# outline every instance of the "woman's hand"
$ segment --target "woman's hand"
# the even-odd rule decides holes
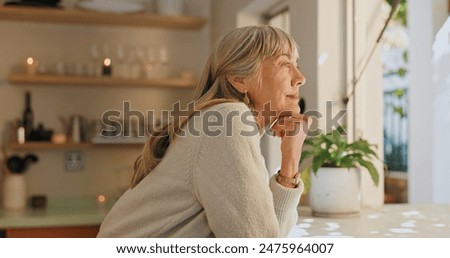
[[[284,113],[279,116],[272,124],[270,128],[274,132],[274,136],[281,137],[281,145],[282,161],[280,174],[286,177],[294,177],[298,170],[299,162],[304,140],[306,139],[307,133],[312,122],[311,118],[305,115]]]

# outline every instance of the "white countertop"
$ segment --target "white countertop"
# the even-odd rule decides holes
[[[362,209],[358,217],[348,218],[326,218],[312,217],[310,207],[300,207],[298,223],[291,232],[289,237],[372,237],[376,238],[395,237],[401,238],[408,237],[450,237],[450,205],[427,204],[423,205],[397,204],[388,204],[377,210]]]
[[[377,238],[394,237],[441,237],[450,238],[450,205],[439,205],[435,204],[423,205],[395,204],[388,204],[377,210],[363,209],[358,217],[346,218],[328,218],[312,217],[310,207],[300,207],[298,223],[290,233],[290,237],[373,237]],[[93,198],[62,198],[50,202],[48,208],[42,211],[29,209],[19,212],[0,210],[0,228],[44,227],[88,225],[99,225],[110,209],[114,201],[109,202],[104,206],[99,207]]]

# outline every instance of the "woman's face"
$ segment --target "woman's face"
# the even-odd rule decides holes
[[[270,102],[270,107],[272,111],[276,111],[276,117],[283,111],[289,111],[297,114],[300,113],[299,101],[300,97],[299,92],[299,87],[305,83],[305,77],[300,72],[297,67],[297,57],[289,54],[280,54],[282,55],[266,58],[261,64],[261,83],[260,87],[249,87],[248,90],[249,97],[253,102],[256,111],[268,110],[266,104]]]

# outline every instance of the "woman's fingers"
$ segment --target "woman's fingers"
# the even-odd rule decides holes
[[[293,136],[297,135],[301,131],[306,134],[312,122],[312,118],[308,116],[299,114],[294,114],[296,115],[285,116],[277,118],[270,126],[271,130],[275,133],[272,135],[279,137],[284,137],[285,135],[289,136]]]
[[[308,125],[312,122],[312,118],[308,116],[299,114],[296,114],[288,117],[288,121],[296,122],[300,122],[304,121],[304,122],[308,123]]]

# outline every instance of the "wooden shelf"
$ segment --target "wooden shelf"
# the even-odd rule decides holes
[[[56,144],[49,142],[31,142],[23,144],[13,143],[9,145],[9,148],[16,151],[22,151],[45,150],[64,150],[83,149],[87,149],[107,147],[142,147],[143,145],[142,143],[138,144],[137,143],[123,144],[104,144],[82,143],[74,143]]]
[[[133,80],[109,77],[83,77],[69,76],[47,75],[37,75],[15,74],[8,75],[8,81],[13,84],[32,85],[57,85],[62,86],[66,85],[79,86],[114,86],[137,87],[159,87],[182,88],[194,88],[196,84],[195,80],[191,79],[175,78],[165,78],[148,80],[144,79]]]
[[[76,143],[54,144],[50,142],[32,142],[24,144],[13,143],[8,146],[13,150],[21,151],[40,150],[64,149],[81,149],[92,148],[94,144],[88,143]]]
[[[206,18],[190,16],[173,16],[146,14],[142,13],[124,14],[106,13],[89,11],[74,9],[65,10],[56,8],[40,8],[20,7],[4,6],[0,8],[0,20],[36,22],[57,23],[91,25],[105,25],[120,26],[143,27],[151,27],[190,30],[200,30],[206,23]]]

